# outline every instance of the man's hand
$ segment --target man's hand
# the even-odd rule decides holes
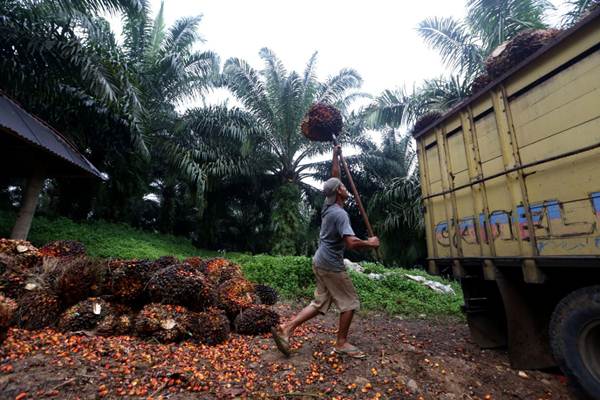
[[[372,236],[374,237],[370,237],[367,239],[367,243],[373,248],[378,248],[380,245],[380,241],[378,237],[376,236]]]

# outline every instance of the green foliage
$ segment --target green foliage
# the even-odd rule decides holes
[[[299,233],[303,228],[299,207],[300,201],[300,191],[296,184],[289,183],[280,187],[275,194],[274,202],[275,204],[272,214],[273,234],[272,240],[273,244],[272,253],[278,255],[292,255],[297,254],[298,243],[297,242],[300,237]]]
[[[313,295],[315,286],[311,264],[311,260],[307,257],[295,256],[283,256],[277,257],[265,255],[259,255],[253,256],[243,255],[232,258],[242,265],[243,272],[246,278],[256,283],[264,284],[276,288],[283,297],[289,299],[305,299],[309,298]]]
[[[370,279],[367,275],[351,272],[350,274],[361,301],[361,309],[385,311],[390,314],[400,314],[410,316],[416,316],[423,314],[430,316],[460,316],[463,302],[460,287],[456,282],[450,283],[457,295],[448,295],[435,292],[424,286],[405,277],[403,274],[420,275],[445,284],[449,282],[439,277],[433,277],[421,270],[389,269],[377,264],[365,263],[365,273],[373,273],[388,274],[381,280]],[[307,257],[277,257],[261,255],[256,256],[240,256],[233,258],[242,265],[245,276],[252,281],[271,286],[277,289],[283,297],[288,299],[308,301],[314,294],[314,277],[311,265],[311,259]]]

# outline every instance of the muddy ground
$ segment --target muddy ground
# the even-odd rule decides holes
[[[227,343],[212,347],[187,342],[167,345],[126,336],[109,338],[79,334],[65,335],[50,329],[37,332],[13,329],[0,349],[0,399],[54,398],[69,399],[121,398],[183,399],[264,398],[287,399],[526,399],[570,399],[565,378],[556,371],[517,371],[510,368],[506,353],[502,351],[482,351],[470,341],[466,324],[455,320],[407,320],[375,313],[362,314],[356,317],[352,330],[352,341],[368,353],[368,358],[361,360],[338,356],[332,353],[332,340],[335,334],[336,315],[332,313],[308,323],[298,331],[294,342],[295,354],[288,360],[277,351],[269,335],[254,337],[233,335]],[[278,309],[283,316],[290,315],[293,307],[281,304]]]

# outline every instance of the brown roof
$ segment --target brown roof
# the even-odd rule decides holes
[[[42,164],[49,176],[92,176],[105,179],[102,173],[91,163],[66,139],[57,131],[40,119],[24,110],[19,104],[0,91],[0,140],[2,144],[0,148],[0,167],[2,167],[1,175],[19,176],[28,172],[34,163]]]

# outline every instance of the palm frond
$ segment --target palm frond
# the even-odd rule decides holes
[[[337,74],[328,78],[325,83],[321,85],[316,99],[320,102],[333,104],[337,103],[348,90],[355,89],[359,89],[362,84],[362,79],[358,72],[352,69],[344,68]]]
[[[546,0],[467,0],[467,20],[473,31],[476,32],[488,53],[508,39],[509,40],[522,30],[529,29],[539,29],[548,28],[544,20],[544,14],[549,10],[553,8],[552,4]]]
[[[569,28],[575,24],[583,17],[589,12],[600,5],[600,0],[567,0],[566,3],[568,10],[563,16],[561,20],[561,24],[563,28]]]
[[[473,36],[465,24],[450,17],[444,18],[431,17],[420,22],[417,28],[417,32],[425,42],[428,45],[439,53],[443,63],[452,69],[471,75],[483,69],[483,58],[481,50],[475,41]]]

